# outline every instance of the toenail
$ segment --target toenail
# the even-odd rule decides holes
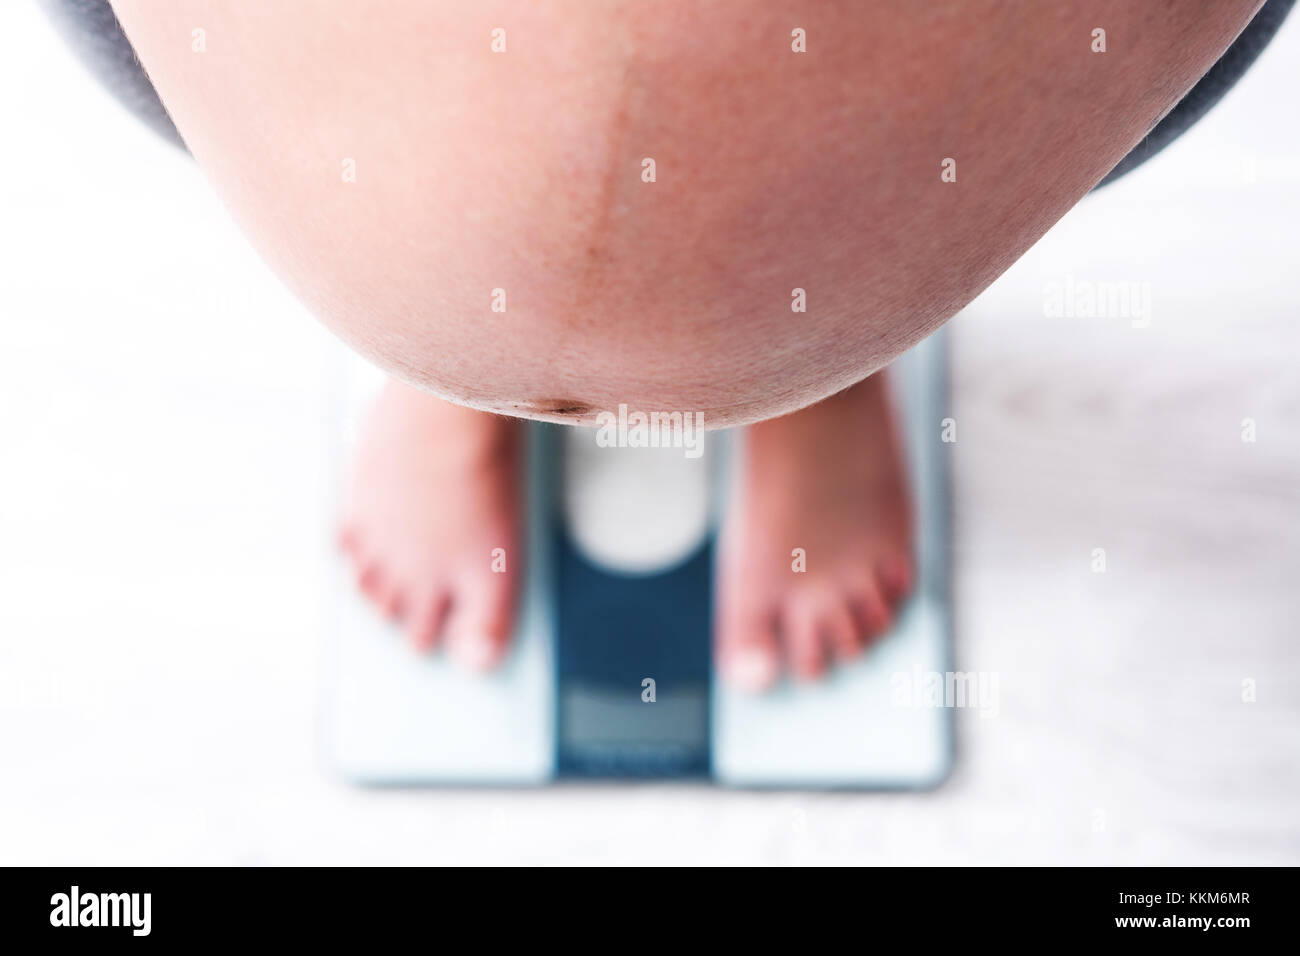
[[[730,669],[730,677],[740,688],[752,692],[764,691],[775,681],[776,669],[772,655],[756,650],[747,650],[736,653]]]
[[[496,651],[492,642],[479,638],[469,638],[449,641],[449,651],[458,664],[475,671],[483,671],[489,669],[495,663]]]

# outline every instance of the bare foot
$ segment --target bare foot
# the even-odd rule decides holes
[[[509,638],[520,571],[519,525],[520,421],[458,407],[404,385],[390,381],[372,409],[361,433],[341,526],[340,542],[354,562],[359,587],[387,617],[401,622],[418,650],[430,650],[442,641],[457,659],[476,669],[487,669],[501,660]]]
[[[748,427],[734,499],[724,525],[719,576],[717,644],[723,675],[748,690],[763,690],[775,682],[784,665],[803,679],[822,676],[832,661],[853,658],[890,626],[895,610],[912,586],[911,508],[904,466],[884,377],[880,374],[803,411]]]

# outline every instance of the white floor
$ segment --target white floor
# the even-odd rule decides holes
[[[1300,863],[1300,336],[1296,225],[1300,218],[1300,131],[1293,122],[1300,15],[1224,105],[1161,159],[1082,204],[955,323],[956,590],[960,667],[1000,673],[999,715],[959,714],[959,771],[941,791],[923,795],[757,794],[673,786],[565,787],[536,792],[362,792],[331,780],[317,768],[315,694],[323,616],[329,372],[337,348],[258,262],[186,159],[131,122],[71,63],[28,3],[4,3],[0,17],[0,407],[0,863],[56,864],[366,862],[865,862]],[[1043,288],[1065,279],[1150,282],[1154,320],[1044,318]],[[1257,421],[1258,441],[1241,442],[1242,418]],[[1105,548],[1107,572],[1092,573],[1093,548]],[[1242,702],[1243,680],[1255,681],[1257,701]]]

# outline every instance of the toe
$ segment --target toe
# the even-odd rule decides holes
[[[828,643],[830,649],[836,659],[846,661],[858,655],[862,649],[865,640],[846,602],[835,600],[823,611],[820,628]]]
[[[850,603],[850,609],[862,646],[864,646],[887,631],[891,623],[892,617],[891,607],[877,581],[869,581],[853,598]]]
[[[513,619],[511,594],[508,588],[495,586],[469,585],[458,591],[447,627],[447,649],[457,661],[472,670],[482,671],[491,669],[500,663],[508,643]]]
[[[384,565],[376,559],[362,556],[357,562],[357,584],[359,589],[377,608],[383,616],[391,620],[399,619],[403,611],[403,594],[395,579]]]
[[[911,563],[905,556],[895,556],[882,561],[876,570],[879,586],[885,600],[891,605],[896,605],[904,599],[912,588],[913,575]]]
[[[822,629],[822,619],[819,607],[809,598],[797,596],[788,603],[782,618],[781,635],[790,669],[800,679],[809,680],[818,679],[826,670],[827,652],[825,636]]]
[[[777,637],[776,616],[770,609],[724,607],[719,610],[718,640],[720,660],[724,679],[746,692],[757,693],[767,690],[774,684],[779,673],[779,658]]]
[[[413,612],[407,617],[408,634],[415,649],[419,652],[427,652],[436,647],[442,634],[443,626],[450,604],[449,595],[444,590],[436,590],[415,603]]]
[[[390,621],[400,621],[404,619],[406,608],[406,598],[403,591],[396,581],[390,579],[382,590],[379,599],[379,609],[381,614]]]
[[[344,553],[355,556],[358,550],[359,538],[355,527],[349,523],[344,523],[337,529],[336,540],[338,548]]]
[[[360,555],[356,561],[357,583],[358,589],[373,602],[378,604],[386,586],[385,574],[383,567],[377,559]]]

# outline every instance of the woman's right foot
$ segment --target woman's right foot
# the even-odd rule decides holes
[[[390,380],[371,409],[360,436],[341,522],[340,543],[353,561],[358,585],[385,616],[400,622],[419,651],[442,645],[456,658],[474,669],[489,669],[505,654],[513,622],[521,556],[519,541],[522,422],[457,406],[405,385]]]

